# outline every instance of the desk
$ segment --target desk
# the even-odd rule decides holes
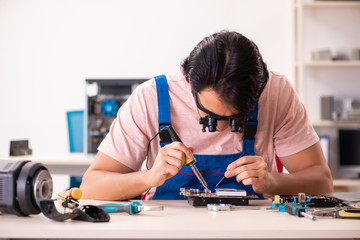
[[[55,222],[40,214],[27,217],[19,217],[12,215],[6,215],[0,216],[0,238],[55,238],[116,239],[224,239],[253,239],[310,238],[360,238],[360,220],[327,219],[323,218],[312,221],[306,218],[300,218],[281,212],[264,209],[272,204],[270,200],[250,200],[250,205],[264,206],[259,210],[239,209],[232,211],[210,212],[204,207],[194,208],[185,201],[160,201],[150,200],[142,201],[142,205],[164,205],[164,211],[150,211],[132,215],[125,213],[112,213],[110,223],[92,223],[68,220],[64,222]],[[100,201],[80,201],[84,204],[100,204]]]
[[[4,154],[0,154],[0,160],[30,160],[34,162],[38,162],[43,164],[47,167],[51,174],[58,174],[79,175],[83,175],[92,162],[95,157],[95,154],[73,153],[64,154],[54,153],[47,154],[37,154],[21,156],[9,156]]]

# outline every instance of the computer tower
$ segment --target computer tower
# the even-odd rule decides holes
[[[86,106],[84,122],[85,123],[84,140],[84,152],[89,153],[97,153],[97,148],[108,132],[111,124],[115,118],[120,107],[127,99],[136,87],[148,79],[86,79]]]

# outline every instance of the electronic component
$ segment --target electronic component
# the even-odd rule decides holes
[[[100,103],[101,105],[101,112],[104,117],[115,117],[119,108],[118,104],[116,99],[106,99]]]
[[[246,191],[245,190],[241,190],[228,188],[217,188],[219,189],[215,189],[215,194],[220,197],[222,196],[229,197],[246,197],[247,195]]]
[[[276,204],[283,205],[287,203],[289,203],[294,202],[298,204],[302,204],[306,203],[307,207],[316,208],[326,208],[335,207],[337,202],[335,198],[322,195],[306,195],[301,193],[298,195],[275,195],[274,197],[274,201],[276,198]]]
[[[224,192],[220,189],[216,189],[217,192],[220,193],[220,197],[215,191],[215,193],[203,191],[201,191],[198,189],[192,189],[180,188],[180,195],[182,195],[188,198],[188,203],[193,206],[207,206],[207,204],[228,204],[238,206],[247,206],[249,203],[249,198],[257,198],[256,194],[255,196],[251,195],[251,196],[246,194],[246,191],[242,190],[235,190],[230,191],[227,188]],[[237,195],[244,195],[246,196],[229,196],[231,191],[233,195],[237,191]],[[229,195],[224,194],[226,191],[230,193]]]
[[[59,197],[58,201],[61,205],[62,207],[67,208],[65,207],[70,208],[72,209],[77,207],[80,205],[78,201],[81,197],[82,196],[82,192],[80,188],[74,187],[64,192],[58,193],[58,197]]]

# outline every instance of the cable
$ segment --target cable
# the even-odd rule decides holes
[[[162,130],[161,128],[149,141],[147,146],[146,161],[145,159],[146,163],[146,169],[149,170],[150,170],[149,166],[148,165],[149,160],[150,148],[150,144],[159,134]],[[145,198],[148,193],[151,189],[151,188],[147,190],[143,195],[141,199],[141,200],[145,200]]]
[[[154,136],[154,137],[149,140],[147,147],[147,151],[146,160],[145,159],[146,163],[146,167],[148,171],[150,169],[148,165],[149,156],[150,152],[150,144],[159,134],[162,130],[161,128]]]

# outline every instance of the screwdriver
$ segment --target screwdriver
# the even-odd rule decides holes
[[[185,164],[188,168],[190,166],[193,171],[195,175],[198,179],[203,187],[205,188],[205,192],[211,192],[208,188],[205,180],[198,169],[195,164],[196,161],[195,158],[191,159],[187,157],[185,157]],[[174,141],[182,142],[178,135],[176,133],[172,126],[169,126],[167,129]]]
[[[300,217],[305,217],[310,219],[314,221],[316,220],[316,216],[311,215],[306,213],[305,210],[305,209],[299,207],[297,204],[293,203],[286,203],[284,209],[285,207],[285,211],[292,215]]]
[[[110,213],[121,212],[126,212],[130,215],[136,214],[142,211],[161,211],[165,208],[162,206],[144,206],[142,205],[138,202],[132,202],[128,204],[110,203],[105,203],[97,206],[102,209],[106,212]]]

